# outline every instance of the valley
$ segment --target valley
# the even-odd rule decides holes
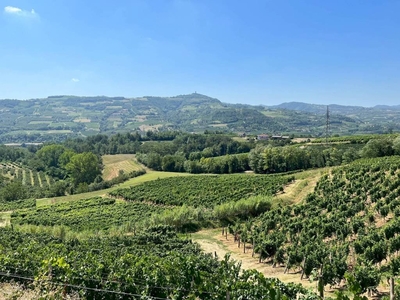
[[[400,166],[399,138],[397,134],[345,136],[335,138],[328,143],[323,139],[308,141],[250,141],[219,134],[189,134],[174,132],[154,132],[143,137],[137,134],[100,135],[27,148],[4,146],[0,147],[2,173],[0,191],[1,243],[0,262],[2,279],[10,284],[4,288],[17,296],[16,284],[25,285],[25,295],[47,293],[56,297],[67,294],[78,299],[104,298],[117,299],[120,294],[134,298],[144,294],[151,299],[189,298],[218,299],[247,297],[254,299],[278,293],[281,299],[303,298],[308,299],[350,297],[386,297],[390,290],[386,278],[393,280],[393,287],[397,288],[399,237],[398,215]]]

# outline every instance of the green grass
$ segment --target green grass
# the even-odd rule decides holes
[[[294,175],[296,180],[304,179],[308,179],[309,177],[313,177],[313,176],[325,174],[329,171],[330,167],[326,167],[324,168],[312,169],[295,173],[294,172],[293,177]]]
[[[100,127],[100,124],[97,122],[93,122],[85,124],[86,128],[97,129],[101,128]]]
[[[0,227],[2,227],[6,226],[10,224],[11,216],[11,212],[0,212]]]
[[[285,116],[282,112],[278,111],[262,111],[260,112],[266,116],[271,117],[273,117],[278,118],[276,117],[287,119],[291,117],[289,116]]]
[[[45,174],[46,181],[48,186],[51,186],[51,183],[49,175]]]
[[[35,182],[34,177],[32,170],[29,170],[28,180],[30,184],[30,185],[35,186]]]
[[[104,166],[103,175],[103,180],[111,180],[119,175],[119,170],[123,170],[126,173],[139,170],[145,168],[145,167],[138,163],[134,154],[119,154],[115,155],[102,155],[102,161]]]
[[[221,123],[219,124],[210,124],[209,126],[218,128],[219,127],[226,127],[229,125],[225,123]]]
[[[25,186],[26,185],[28,184],[27,177],[27,171],[28,170],[24,169],[22,171],[22,182]]]
[[[122,106],[106,106],[106,109],[122,109]]]
[[[144,182],[170,177],[185,176],[189,176],[192,174],[187,173],[165,172],[149,171],[149,172],[141,176],[133,178],[121,184],[108,189],[91,192],[60,197],[50,198],[36,199],[36,205],[37,207],[59,203],[78,200],[92,198],[100,196],[105,196],[110,192],[117,189],[122,188],[126,188],[132,186],[138,185]]]
[[[27,124],[33,125],[40,124],[50,124],[53,122],[51,121],[31,121]]]
[[[195,241],[203,240],[207,241],[213,244],[217,244],[222,248],[227,251],[229,251],[228,247],[222,242],[214,237],[218,234],[222,235],[221,234],[222,232],[222,228],[216,228],[218,229],[213,229],[201,231],[193,233],[190,234],[192,241],[197,242]],[[185,237],[187,236],[182,234],[183,235],[180,236]]]

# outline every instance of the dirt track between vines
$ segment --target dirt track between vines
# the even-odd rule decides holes
[[[291,282],[300,284],[315,291],[316,289],[316,282],[311,282],[305,278],[301,279],[301,275],[300,270],[289,270],[285,275],[284,270],[286,268],[280,266],[273,268],[270,262],[259,262],[258,254],[252,255],[252,245],[246,245],[246,253],[243,253],[243,243],[239,249],[232,235],[222,236],[222,229],[213,229],[211,230],[203,230],[192,235],[193,240],[197,242],[206,253],[216,254],[219,258],[223,258],[226,254],[230,254],[231,258],[241,263],[242,269],[255,269],[263,274],[267,277],[272,277],[277,278],[283,282],[287,283]],[[286,186],[283,193],[277,195],[275,198],[284,202],[288,205],[296,204],[302,201],[307,195],[313,191],[320,177],[328,171],[328,169],[322,170],[310,170],[304,178],[297,179],[292,183]],[[325,291],[328,295],[335,291],[327,286]]]

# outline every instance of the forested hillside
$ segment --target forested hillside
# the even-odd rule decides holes
[[[214,98],[196,93],[171,97],[153,97],[149,96],[134,98],[97,96],[93,97],[85,97],[62,95],[39,99],[21,100],[0,100],[0,143],[26,143],[64,140],[68,138],[92,136],[101,133],[109,134],[135,132],[178,130],[188,132],[202,132],[207,131],[240,134],[289,134],[318,137],[325,134],[325,117],[326,107],[301,103],[284,104],[268,108],[268,103],[262,106],[223,103]],[[331,134],[339,134],[384,133],[399,129],[400,111],[395,107],[382,107],[370,108],[339,106],[332,105],[330,119]]]

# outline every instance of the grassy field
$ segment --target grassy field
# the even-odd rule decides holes
[[[316,185],[321,176],[330,172],[331,168],[327,167],[325,168],[308,170],[300,172],[293,174],[295,177],[295,181],[284,188],[284,192],[277,195],[274,202],[273,207],[279,204],[284,205],[289,205],[296,204],[302,201],[309,193],[313,192]]]
[[[36,203],[37,207],[58,203],[77,200],[91,198],[99,196],[106,196],[109,192],[120,188],[124,188],[140,184],[144,182],[163,178],[179,176],[188,176],[192,175],[188,173],[164,172],[149,171],[149,172],[141,176],[133,178],[121,184],[108,189],[91,192],[73,195],[51,198],[36,199]]]
[[[2,227],[6,226],[10,224],[11,216],[11,212],[0,212],[0,227]]]
[[[110,180],[118,176],[119,170],[123,170],[125,174],[126,173],[139,170],[144,168],[142,165],[138,163],[136,159],[134,154],[120,154],[116,155],[106,155],[102,156],[103,166],[104,164],[103,177],[104,180]]]

